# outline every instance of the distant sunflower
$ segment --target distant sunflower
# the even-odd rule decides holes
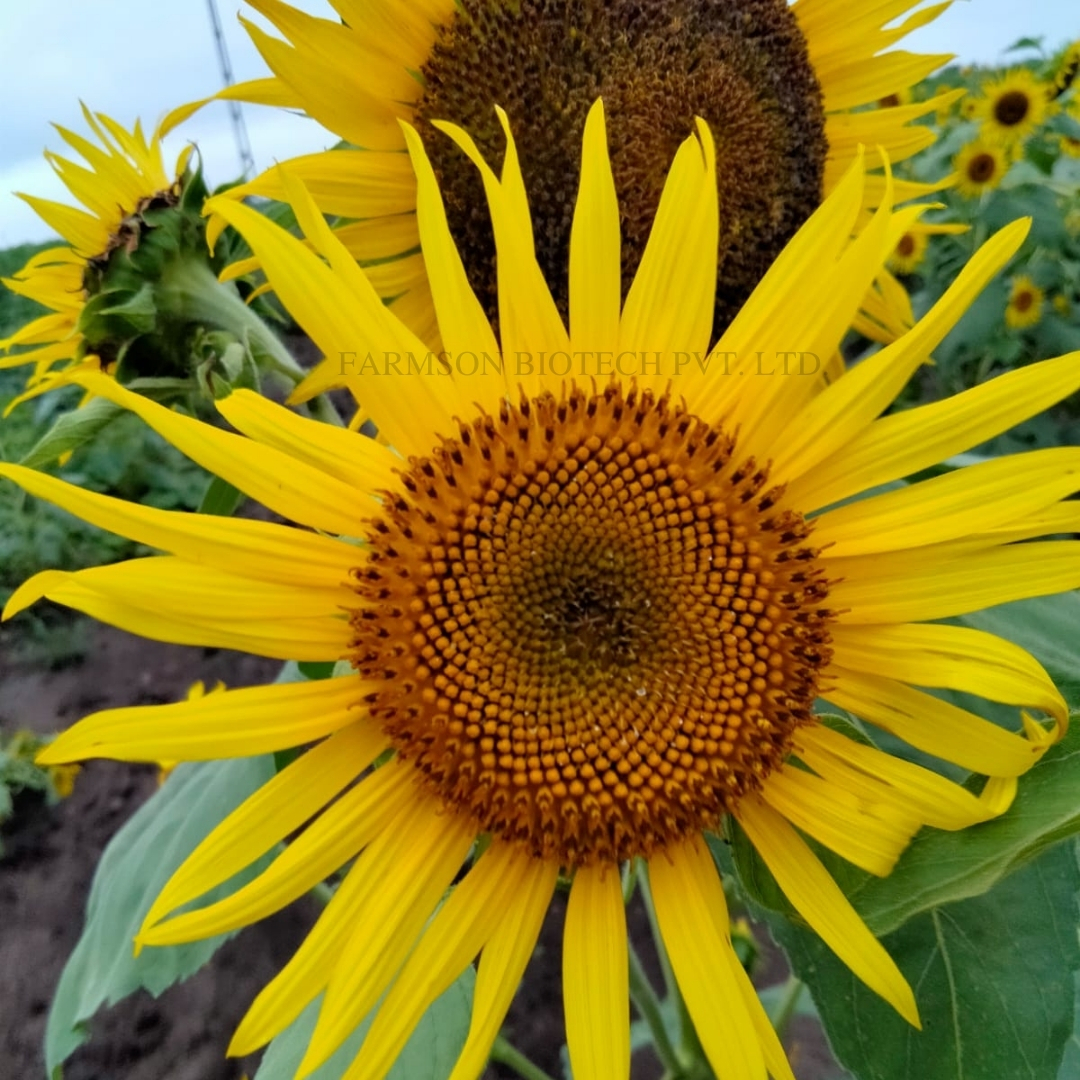
[[[1008,326],[1014,329],[1021,329],[1033,326],[1040,322],[1045,298],[1043,290],[1039,288],[1028,275],[1020,275],[1013,280],[1005,313],[1005,320]]]
[[[22,269],[2,282],[9,290],[46,306],[52,312],[30,322],[0,342],[0,350],[37,346],[0,359],[0,369],[34,364],[33,384],[59,363],[80,360],[87,349],[78,323],[88,298],[87,278],[106,264],[112,251],[138,241],[141,214],[145,211],[177,203],[180,181],[192,148],[183,150],[171,178],[163,166],[159,131],[147,140],[138,121],[130,132],[106,115],[91,113],[84,105],[83,114],[98,144],[56,124],[60,137],[86,161],[85,166],[49,152],[44,155],[67,188],[85,210],[25,194],[19,194],[49,227],[55,230],[68,244],[35,254]]]
[[[954,165],[957,175],[956,191],[968,198],[978,198],[984,193],[999,187],[1009,166],[1007,153],[1001,146],[981,140],[977,140],[964,146],[954,159]]]
[[[1059,136],[1059,145],[1061,152],[1071,157],[1080,158],[1080,138],[1063,134]]]
[[[371,271],[372,281],[407,325],[434,346],[438,329],[415,230],[415,189],[398,120],[416,124],[444,188],[450,224],[472,286],[493,321],[498,315],[494,243],[478,178],[462,171],[460,151],[439,141],[431,120],[448,119],[470,131],[484,155],[499,161],[504,140],[490,110],[503,104],[516,131],[536,225],[537,256],[563,315],[568,305],[567,255],[581,136],[587,109],[598,95],[610,103],[613,168],[623,214],[622,288],[625,296],[640,262],[663,185],[665,164],[701,115],[722,145],[718,165],[720,282],[715,298],[716,332],[725,328],[784,245],[844,174],[862,146],[882,147],[895,163],[932,144],[934,132],[911,122],[963,93],[954,90],[927,102],[866,111],[862,106],[909,95],[910,88],[950,57],[883,51],[939,14],[940,6],[916,11],[895,27],[884,27],[917,6],[917,0],[884,6],[864,0],[680,0],[642,5],[636,0],[396,0],[331,0],[341,21],[314,18],[279,0],[247,0],[283,35],[283,41],[244,21],[273,75],[226,91],[231,98],[301,109],[352,145],[367,148],[312,155],[288,163],[326,214],[363,220],[342,230],[343,243]],[[234,190],[232,196],[284,194],[273,170]],[[906,308],[886,319],[889,333],[903,332],[910,320]],[[907,199],[934,189],[928,185],[897,183],[897,195]],[[865,188],[868,208],[879,202],[884,182],[878,175]]]
[[[958,223],[932,223],[916,221],[902,234],[888,260],[888,264],[891,270],[900,275],[909,275],[915,272],[924,260],[929,243],[930,236],[963,233],[969,231],[969,226]]]
[[[460,127],[440,125],[482,173],[496,232],[501,320],[497,337],[466,277],[422,136],[404,128],[417,179],[417,225],[446,352],[444,367],[383,302],[298,181],[283,170],[277,178],[311,247],[235,199],[214,206],[249,242],[279,297],[327,356],[295,396],[341,381],[360,383],[393,447],[301,417],[245,389],[216,402],[235,434],[162,407],[91,371],[68,378],[136,413],[181,450],[297,526],[166,511],[109,498],[11,464],[1,474],[82,517],[169,553],[74,573],[44,571],[9,600],[8,617],[44,596],[150,637],[311,661],[347,659],[354,671],[330,680],[223,691],[176,704],[100,711],[59,736],[43,759],[206,760],[315,744],[226,819],[189,857],[154,903],[137,938],[143,946],[189,941],[241,927],[281,907],[355,858],[308,939],[250,1008],[230,1048],[240,1055],[267,1043],[321,994],[320,1014],[299,1074],[317,1068],[381,1000],[347,1080],[383,1078],[428,1005],[479,955],[471,1029],[451,1080],[478,1077],[526,966],[559,875],[571,876],[562,971],[570,1064],[576,1076],[627,1080],[630,1064],[627,944],[620,864],[645,859],[661,934],[696,1030],[718,1077],[793,1080],[778,1040],[731,946],[723,887],[704,837],[737,820],[797,910],[864,982],[917,1024],[914,993],[807,844],[808,836],[870,872],[885,875],[920,826],[959,829],[1003,812],[1021,775],[1065,729],[1066,704],[1036,660],[996,636],[938,621],[970,610],[1080,586],[1080,544],[1032,538],[1077,531],[1080,449],[1064,448],[1006,457],[853,502],[854,497],[979,444],[1080,387],[1080,354],[1026,367],[950,400],[877,419],[1026,235],[1021,222],[992,237],[911,333],[830,383],[807,358],[832,356],[911,210],[894,214],[887,182],[880,208],[852,240],[866,181],[860,160],[793,239],[718,342],[712,336],[719,222],[715,146],[705,123],[677,151],[636,278],[622,302],[620,215],[600,105],[588,115],[569,255],[569,326],[565,325],[535,257],[526,188],[509,125],[501,180]],[[989,777],[979,793],[822,725],[811,710],[819,696],[935,756]],[[1047,714],[1008,731],[918,687],[959,689]],[[291,836],[295,838],[260,876],[224,900],[189,905]]]
[[[1024,141],[1038,129],[1045,119],[1050,107],[1051,87],[1026,69],[1019,69],[983,85],[978,117],[982,122],[982,135],[989,141],[1010,146]]]

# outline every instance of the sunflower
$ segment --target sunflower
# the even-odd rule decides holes
[[[1027,69],[1019,69],[983,84],[978,117],[982,122],[982,134],[987,140],[1008,146],[1023,142],[1038,129],[1045,119],[1050,108],[1052,88]]]
[[[935,235],[959,234],[968,231],[969,226],[958,223],[932,223],[916,221],[901,235],[888,259],[888,265],[896,273],[902,275],[912,275],[924,261],[930,236]]]
[[[11,464],[0,472],[33,494],[166,553],[75,573],[44,571],[15,591],[6,616],[45,596],[147,636],[302,660],[345,659],[350,673],[322,681],[222,691],[182,703],[97,712],[58,737],[43,759],[202,760],[313,745],[217,827],[156,898],[137,939],[141,947],[187,941],[241,927],[282,906],[356,858],[307,940],[253,1004],[230,1046],[239,1055],[267,1043],[321,993],[321,1013],[299,1073],[314,1070],[382,1000],[348,1080],[383,1077],[426,1007],[479,955],[472,1024],[452,1080],[478,1077],[526,965],[560,874],[571,878],[564,944],[565,1024],[574,1075],[626,1080],[630,1055],[626,928],[619,866],[644,861],[662,938],[705,1051],[720,1078],[793,1075],[731,944],[723,887],[704,835],[738,821],[797,910],[869,986],[917,1024],[913,991],[814,854],[803,834],[869,871],[884,875],[921,825],[958,829],[1001,813],[1022,774],[1065,729],[1066,705],[1044,671],[1022,650],[989,634],[936,622],[957,613],[1080,585],[1080,545],[1027,539],[1077,530],[1077,449],[1051,449],[1000,459],[852,503],[851,498],[983,442],[1080,387],[1080,354],[1027,367],[944,402],[876,419],[1025,237],[1023,222],[993,236],[912,331],[830,384],[812,361],[835,353],[863,293],[917,210],[892,211],[892,192],[853,240],[867,181],[859,159],[798,233],[718,342],[711,335],[719,221],[714,140],[703,121],[676,152],[647,247],[624,304],[621,299],[620,214],[600,103],[588,115],[570,247],[568,327],[536,261],[525,183],[510,126],[501,180],[462,128],[440,125],[481,172],[495,229],[501,305],[498,337],[468,281],[420,133],[403,129],[417,178],[417,224],[446,351],[436,358],[380,298],[299,181],[283,169],[277,178],[310,247],[235,199],[213,206],[248,240],[278,295],[328,357],[296,392],[303,399],[348,367],[393,446],[301,417],[245,389],[217,402],[235,434],[169,410],[90,370],[66,378],[136,413],[177,447],[295,525],[179,513],[126,503]],[[979,794],[822,724],[810,710],[820,695],[928,753],[989,777]],[[1010,732],[916,687],[956,688],[1047,714]],[[259,877],[226,899],[195,909],[189,904],[291,835],[296,838]]]
[[[437,348],[437,322],[415,229],[416,188],[398,121],[407,120],[419,129],[446,197],[450,226],[474,290],[492,321],[498,318],[495,248],[478,177],[461,169],[461,151],[440,141],[431,120],[448,118],[469,130],[486,156],[499,158],[504,140],[490,109],[503,104],[514,126],[533,202],[538,258],[563,316],[568,310],[567,256],[582,127],[591,101],[603,95],[612,114],[613,169],[623,215],[622,285],[624,297],[641,260],[671,155],[702,115],[722,143],[718,168],[721,284],[715,295],[715,330],[725,328],[789,238],[844,175],[862,145],[883,147],[895,163],[933,143],[933,131],[911,122],[963,94],[954,90],[926,102],[867,111],[863,106],[898,97],[950,57],[882,51],[939,14],[940,6],[912,13],[896,27],[884,28],[916,6],[916,0],[886,5],[850,0],[688,0],[642,5],[635,0],[412,0],[332,0],[340,21],[312,17],[279,0],[247,0],[283,37],[244,22],[273,75],[229,89],[227,97],[303,110],[357,149],[297,158],[288,166],[307,186],[324,213],[356,220],[341,237],[400,316],[430,347]],[[274,170],[233,190],[233,197],[284,195]],[[907,199],[936,189],[932,184],[896,183],[895,191]],[[892,337],[911,323],[904,305],[887,320]],[[884,190],[880,174],[865,186],[866,204],[874,207]],[[254,268],[253,261],[237,265],[236,275]]]
[[[1020,275],[1013,280],[1010,291],[1009,299],[1005,312],[1005,321],[1010,328],[1017,329],[1027,328],[1037,324],[1041,321],[1044,298],[1044,293],[1028,275]]]
[[[172,179],[164,169],[159,130],[147,141],[139,122],[129,131],[104,114],[94,114],[84,106],[82,112],[98,144],[56,124],[60,137],[83,158],[85,166],[47,151],[45,156],[67,188],[85,210],[25,194],[19,194],[49,227],[58,232],[67,243],[36,254],[11,278],[2,280],[7,288],[48,308],[50,313],[28,323],[0,343],[0,350],[34,346],[0,360],[0,369],[34,363],[33,384],[57,364],[81,358],[88,349],[79,322],[89,297],[87,281],[106,266],[113,251],[138,242],[143,212],[176,204],[191,148],[186,148],[179,157]]]
[[[1070,157],[1076,158],[1080,158],[1080,137],[1077,137],[1065,134],[1059,135],[1059,148],[1061,152]]]
[[[1000,146],[980,139],[964,146],[954,158],[954,166],[957,176],[956,190],[967,198],[976,199],[985,193],[998,187],[1009,167],[1006,151]]]

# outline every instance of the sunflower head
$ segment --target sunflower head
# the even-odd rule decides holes
[[[134,760],[238,756],[314,744],[204,840],[156,898],[137,937],[141,945],[173,944],[230,931],[272,911],[355,859],[309,940],[252,1006],[230,1048],[241,1055],[264,1045],[321,995],[318,1020],[298,1072],[309,1076],[376,1009],[352,1075],[381,1080],[434,997],[480,954],[473,1020],[455,1075],[478,1077],[534,945],[558,875],[571,879],[564,945],[568,1050],[575,1075],[630,1076],[630,1019],[621,859],[644,856],[661,936],[705,1052],[717,1074],[790,1076],[781,1047],[732,949],[724,890],[703,833],[734,817],[800,915],[867,984],[918,1025],[913,992],[803,836],[882,876],[921,826],[961,829],[1004,812],[1022,774],[1065,729],[1068,708],[1044,671],[1015,645],[941,621],[970,610],[1080,584],[1074,542],[1017,543],[1078,530],[1071,486],[1078,455],[1062,449],[978,465],[881,493],[881,487],[968,449],[1078,388],[1077,355],[1028,367],[939,405],[878,418],[1026,236],[1026,223],[1010,225],[986,242],[917,330],[835,378],[784,357],[835,357],[853,316],[914,211],[895,212],[889,175],[876,213],[860,219],[866,175],[860,160],[791,243],[719,340],[712,331],[719,223],[715,144],[704,122],[677,148],[640,268],[623,300],[619,212],[601,105],[587,114],[569,256],[569,319],[564,321],[536,260],[525,186],[509,122],[501,177],[460,127],[444,128],[482,175],[498,254],[499,333],[471,290],[421,134],[403,128],[416,183],[417,223],[446,350],[438,357],[395,315],[287,168],[276,176],[306,239],[296,237],[232,197],[210,206],[245,235],[277,293],[327,357],[295,392],[295,401],[344,384],[371,410],[393,450],[355,432],[309,420],[244,389],[215,401],[233,432],[174,412],[94,372],[71,380],[139,415],[171,442],[296,526],[160,511],[86,492],[20,466],[0,464],[3,477],[171,553],[69,575],[50,570],[21,586],[4,610],[12,615],[42,596],[109,614],[122,626],[177,640],[318,661],[348,656],[353,669],[328,680],[221,691],[166,707],[103,711],[63,734],[42,756],[49,764],[103,754]],[[929,753],[989,778],[979,793],[833,729],[810,712],[817,695]],[[1046,725],[1026,713],[1011,732],[919,688],[988,692],[1050,716]],[[193,902],[292,835],[288,849],[240,891],[195,908]],[[347,356],[369,358],[382,378],[348,372]]]
[[[449,121],[470,132],[481,155],[505,168],[506,139],[492,106],[503,106],[512,126],[532,209],[537,258],[564,317],[569,309],[568,251],[585,116],[598,95],[608,103],[612,134],[612,169],[623,227],[621,284],[625,296],[643,257],[664,185],[664,167],[702,116],[718,141],[719,283],[714,295],[714,325],[725,328],[784,245],[842,176],[863,146],[883,146],[895,163],[932,143],[933,131],[910,123],[960,95],[952,90],[928,102],[910,104],[910,87],[949,57],[881,53],[939,9],[913,14],[899,28],[887,29],[880,5],[844,0],[647,0],[519,0],[435,0],[394,6],[393,28],[374,36],[339,2],[340,23],[305,16],[277,0],[249,0],[284,35],[285,42],[250,28],[275,77],[230,90],[228,96],[301,108],[365,152],[294,162],[323,212],[362,220],[344,227],[343,240],[361,263],[380,264],[372,283],[424,340],[436,345],[438,330],[409,212],[415,205],[411,179],[401,167],[399,119],[417,128],[445,193],[450,228],[475,291],[493,323],[500,319],[494,238],[478,176],[464,168],[461,149],[438,137],[437,124]],[[283,195],[276,177],[269,172],[232,194]],[[866,191],[869,210],[881,196],[881,177]],[[897,108],[865,109],[895,96]],[[405,253],[399,269],[387,268],[387,258]],[[903,323],[903,302],[891,324]],[[353,176],[350,194],[339,180]]]
[[[977,115],[982,123],[982,135],[986,140],[1005,146],[1012,146],[1022,142],[1035,132],[1043,122],[1049,112],[1052,88],[1027,69],[1018,69],[998,79],[991,80],[981,87],[983,95]]]
[[[977,140],[966,145],[955,157],[954,166],[957,176],[956,190],[962,195],[968,198],[978,198],[984,193],[999,187],[1009,165],[1007,152],[1000,145],[982,140]]]
[[[895,272],[902,275],[908,275],[914,273],[924,260],[928,246],[928,236],[925,231],[912,228],[904,233],[900,238],[889,260],[889,266]]]
[[[78,208],[23,194],[22,198],[68,243],[33,256],[21,270],[3,282],[10,290],[41,303],[50,313],[24,326],[0,344],[0,350],[21,346],[37,346],[0,361],[6,367],[35,363],[35,379],[59,362],[77,360],[96,348],[102,335],[102,321],[95,322],[86,307],[107,289],[105,282],[110,267],[122,259],[143,259],[150,234],[163,213],[178,205],[192,176],[187,167],[190,148],[182,153],[172,177],[165,172],[158,135],[147,139],[138,123],[129,131],[104,114],[94,114],[84,107],[84,115],[96,142],[57,125],[60,136],[85,161],[83,165],[48,151],[45,158],[83,208]],[[98,303],[98,307],[112,309],[114,331],[123,324],[131,331],[128,316],[139,322],[141,315],[133,308],[123,309],[139,290],[126,287]]]
[[[1027,328],[1038,324],[1041,320],[1044,301],[1044,293],[1028,275],[1021,275],[1013,279],[1008,302],[1005,313],[1005,321],[1010,328],[1017,329]]]

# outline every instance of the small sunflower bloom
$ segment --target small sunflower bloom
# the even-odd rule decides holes
[[[924,261],[929,245],[930,237],[934,235],[952,235],[967,232],[970,226],[960,223],[931,223],[916,221],[901,235],[888,261],[889,269],[900,275],[909,275],[915,273]]]
[[[1070,300],[1064,293],[1057,293],[1052,300],[1052,305],[1056,313],[1064,318],[1068,318],[1072,312],[1072,305]]]
[[[885,50],[941,13],[940,5],[916,10],[916,0],[884,7],[866,0],[693,0],[679,5],[526,0],[333,1],[340,21],[313,17],[280,0],[247,0],[282,35],[278,38],[243,20],[273,75],[231,88],[221,96],[301,109],[358,149],[311,155],[288,163],[324,213],[357,220],[341,228],[341,238],[400,317],[433,349],[438,349],[437,321],[416,231],[416,184],[408,165],[399,120],[416,125],[445,193],[450,227],[477,295],[492,320],[498,313],[493,237],[484,215],[474,212],[485,196],[478,177],[461,171],[459,150],[441,140],[433,120],[450,120],[473,132],[482,153],[494,160],[502,151],[502,134],[490,111],[496,103],[506,108],[517,137],[523,172],[531,179],[538,259],[563,317],[568,311],[567,259],[581,135],[587,110],[598,95],[610,104],[614,178],[623,214],[623,296],[634,279],[657,209],[670,150],[691,133],[698,114],[725,140],[716,172],[722,217],[717,246],[722,272],[714,303],[715,332],[725,329],[786,242],[845,174],[862,146],[882,146],[895,164],[934,142],[932,130],[912,122],[963,95],[952,89],[928,102],[910,103],[911,87],[952,57]],[[271,170],[230,194],[284,197],[276,171]],[[902,302],[887,320],[892,337],[910,325],[910,311]],[[879,204],[885,181],[877,174],[863,189],[867,209]],[[934,185],[896,182],[893,192],[908,199],[937,189]],[[868,110],[863,107],[894,98],[895,107]],[[250,259],[233,273],[258,265]]]
[[[1013,329],[1024,329],[1036,325],[1041,321],[1044,302],[1044,293],[1028,275],[1020,275],[1013,280],[1005,313],[1006,324]]]
[[[1064,134],[1059,135],[1059,148],[1061,152],[1067,156],[1075,158],[1080,158],[1080,137]]]
[[[90,370],[68,378],[138,414],[165,438],[294,525],[186,514],[125,503],[12,464],[0,470],[26,490],[165,553],[71,574],[46,570],[13,594],[8,617],[45,596],[148,636],[310,661],[348,660],[350,673],[323,681],[223,691],[173,705],[104,710],[79,722],[44,752],[44,761],[210,759],[311,745],[196,848],[153,904],[137,939],[144,948],[216,935],[263,918],[355,859],[303,946],[253,1003],[230,1047],[238,1055],[265,1045],[321,994],[320,1014],[299,1074],[310,1075],[379,1004],[347,1080],[381,1080],[430,1003],[479,955],[472,1024],[451,1080],[477,1078],[523,974],[559,876],[570,877],[563,975],[568,1048],[574,1075],[627,1080],[630,1068],[628,964],[620,866],[645,860],[663,943],[707,1056],[720,1080],[792,1080],[792,1071],[733,948],[724,890],[704,837],[737,820],[801,915],[863,980],[915,1025],[920,1021],[913,991],[808,845],[808,836],[872,873],[886,875],[919,827],[960,829],[1002,813],[1022,775],[1065,730],[1066,703],[1035,659],[993,635],[941,623],[951,615],[1080,585],[1080,544],[1035,539],[1078,530],[1079,449],[1061,448],[1005,458],[852,502],[854,497],[973,447],[1078,389],[1080,354],[1020,369],[941,404],[881,415],[1027,234],[1021,222],[994,235],[911,332],[835,380],[812,360],[836,355],[854,312],[915,210],[892,211],[892,191],[853,239],[867,179],[858,159],[717,339],[712,331],[719,220],[714,140],[703,121],[676,152],[639,270],[622,300],[621,222],[602,105],[594,105],[585,127],[569,257],[569,319],[564,321],[538,262],[521,161],[505,112],[506,159],[498,176],[462,128],[439,125],[483,177],[496,241],[500,316],[497,334],[470,286],[422,136],[403,127],[416,182],[417,226],[445,350],[437,356],[386,306],[300,182],[283,169],[278,178],[308,244],[231,198],[211,206],[245,236],[278,295],[326,355],[293,397],[344,384],[365,401],[391,445],[307,419],[244,389],[217,401],[231,432],[171,411]],[[971,789],[828,728],[811,711],[821,697],[935,756],[987,777]],[[925,686],[966,690],[1023,709],[1011,731],[934,697]],[[190,903],[293,835],[286,850],[239,892],[199,908]]]
[[[1051,108],[1052,87],[1026,69],[1018,69],[998,79],[990,80],[982,86],[982,97],[977,117],[982,121],[981,136],[991,142],[1010,147],[1025,141],[1042,125]]]
[[[963,147],[954,159],[954,168],[957,176],[956,189],[963,197],[977,199],[987,192],[999,187],[1009,167],[1008,155],[1002,147],[994,143],[977,140]]]

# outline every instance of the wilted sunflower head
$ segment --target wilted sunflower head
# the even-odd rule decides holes
[[[625,295],[642,258],[659,202],[667,163],[701,116],[717,141],[719,287],[713,302],[716,330],[726,327],[781,249],[848,168],[861,145],[882,146],[896,162],[932,143],[933,132],[909,122],[960,95],[953,91],[921,104],[906,104],[911,86],[945,60],[944,56],[916,57],[901,65],[882,51],[938,12],[927,8],[892,30],[883,28],[899,9],[845,0],[637,0],[434,0],[367,7],[338,0],[341,24],[306,16],[278,0],[250,0],[287,40],[248,26],[275,78],[234,88],[228,96],[299,106],[348,141],[378,153],[337,153],[291,163],[324,212],[364,220],[341,235],[357,259],[375,264],[374,284],[429,344],[438,339],[421,257],[415,254],[415,185],[401,165],[399,118],[417,126],[445,192],[449,222],[471,283],[490,318],[498,320],[495,244],[478,177],[464,168],[460,149],[437,137],[432,121],[450,121],[468,130],[487,159],[501,163],[507,146],[492,105],[503,105],[517,134],[517,150],[530,197],[537,255],[561,313],[568,309],[567,258],[585,115],[598,95],[610,104],[613,172],[623,225],[622,286]],[[233,192],[282,195],[271,173]],[[880,176],[866,190],[867,208],[877,204],[883,185]],[[894,97],[897,105],[870,111],[861,107]],[[903,190],[908,197],[929,189],[913,183]],[[410,252],[396,269],[383,260]]]
[[[8,289],[50,308],[50,313],[31,322],[0,342],[0,349],[34,346],[0,360],[0,368],[35,364],[31,384],[60,362],[80,359],[87,350],[85,309],[88,302],[101,291],[102,279],[116,253],[136,253],[157,212],[178,204],[191,147],[182,151],[171,178],[164,168],[159,132],[147,139],[138,120],[130,132],[105,114],[93,114],[84,105],[83,114],[97,143],[56,124],[60,137],[85,160],[83,165],[48,151],[44,156],[83,209],[24,194],[20,195],[68,244],[35,254],[19,272],[2,282]],[[116,307],[121,301],[115,295],[109,304]]]

